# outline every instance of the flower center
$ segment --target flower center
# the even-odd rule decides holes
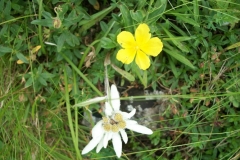
[[[104,117],[102,118],[103,122],[103,126],[104,130],[108,132],[110,131],[114,132],[118,132],[120,129],[124,129],[126,127],[126,123],[123,118],[121,114],[120,113],[116,113],[115,115],[110,118],[108,117]]]
[[[135,50],[139,50],[139,46],[134,47],[137,49]]]

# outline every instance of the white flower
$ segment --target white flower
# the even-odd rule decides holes
[[[137,109],[134,109],[129,113],[124,112],[120,111],[120,100],[119,93],[116,86],[112,84],[110,94],[110,100],[109,98],[105,104],[105,111],[106,117],[104,117],[93,127],[92,132],[92,139],[82,151],[82,154],[86,154],[97,146],[96,152],[98,153],[102,148],[102,147],[106,148],[108,144],[108,141],[112,139],[113,147],[118,158],[119,157],[120,157],[122,153],[122,145],[121,136],[125,144],[127,143],[128,139],[127,135],[125,131],[126,128],[143,134],[149,134],[149,135],[153,133],[152,130],[144,126],[138,124],[137,121],[131,120],[129,119],[135,114],[136,110]]]

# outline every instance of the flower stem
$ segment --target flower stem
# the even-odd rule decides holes
[[[144,88],[148,87],[147,86],[147,83],[146,78],[142,77],[140,71],[140,70],[136,64],[134,65],[135,69],[135,72],[137,75],[142,84],[143,84]],[[144,76],[146,74],[145,72]]]

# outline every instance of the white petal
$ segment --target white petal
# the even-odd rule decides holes
[[[125,112],[115,112],[117,113],[121,113],[124,119],[128,119],[128,117],[129,113]]]
[[[100,137],[98,136],[103,136],[104,132],[105,132],[102,126],[103,121],[102,120],[100,121],[93,127],[92,132],[92,137],[95,138]]]
[[[102,97],[98,97],[88,100],[84,101],[74,105],[76,107],[85,106],[95,103],[105,100],[106,100],[106,96]]]
[[[109,103],[107,102],[105,102],[105,113],[107,116],[111,116],[113,111],[113,110]]]
[[[136,111],[135,107],[130,113],[129,112],[127,118],[129,119],[135,115]]]
[[[103,147],[106,148],[108,144],[108,133],[106,133],[103,139]]]
[[[48,45],[57,46],[55,43],[49,42],[43,42]]]
[[[121,112],[121,114],[122,114],[124,119],[129,119],[135,115],[136,111],[135,107],[130,113],[125,112]]]
[[[128,125],[125,127],[136,132],[144,134],[148,134],[149,135],[153,133],[154,132],[150,129],[144,126],[137,124],[131,124],[133,125]]]
[[[118,158],[120,158],[122,153],[122,143],[120,135],[117,133],[115,134],[113,134],[112,141],[114,150]]]
[[[102,138],[97,147],[96,151],[98,154],[101,149],[102,149],[103,145],[103,138]]]
[[[111,87],[111,101],[110,99],[111,103],[111,104],[114,109],[114,111],[116,111],[120,110],[120,101],[119,97],[120,99],[119,93],[116,86],[113,84]]]
[[[97,146],[97,144],[101,141],[102,137],[98,136],[100,137],[94,138],[86,145],[88,146],[84,146],[86,147],[82,150],[82,154],[86,154],[87,153]]]
[[[113,132],[108,132],[108,140],[111,140],[113,135]]]
[[[131,120],[125,120],[126,124],[126,129],[129,125],[129,127],[132,125],[137,124],[137,121]]]
[[[121,135],[123,140],[125,143],[126,144],[128,140],[127,134],[126,134],[125,130],[120,130]]]

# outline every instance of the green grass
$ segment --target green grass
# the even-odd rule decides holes
[[[81,107],[73,106],[88,99],[104,95],[104,88],[105,70],[107,65],[108,77],[110,82],[116,82],[120,87],[137,85],[154,89],[164,88],[165,94],[161,96],[157,94],[156,98],[167,98],[164,111],[160,113],[160,118],[152,123],[159,126],[151,136],[144,136],[128,131],[129,140],[128,144],[123,146],[123,152],[122,159],[141,159],[145,160],[158,159],[223,159],[238,159],[240,154],[239,140],[240,136],[239,126],[240,122],[240,73],[240,46],[239,27],[240,5],[239,0],[180,1],[154,0],[126,1],[98,1],[100,6],[99,10],[94,9],[93,5],[96,1],[92,0],[84,1],[51,1],[47,0],[29,1],[12,1],[0,0],[0,135],[0,159],[6,160],[13,159],[117,159],[111,144],[97,154],[94,150],[86,155],[81,155],[81,151],[91,138],[91,129],[94,124],[90,118],[90,126],[85,126],[80,123],[84,113],[89,115],[89,110],[99,110],[99,104]],[[163,45],[163,51],[156,58],[152,57],[150,69],[143,71],[139,70],[135,62],[128,65],[123,64],[115,58],[120,46],[115,39],[121,31],[129,31],[133,33],[140,23],[147,23],[150,27],[152,36],[161,38]],[[132,97],[138,99],[147,98],[143,95]],[[33,49],[38,46],[42,46],[38,51]],[[48,45],[44,42],[50,42],[56,45]],[[56,27],[56,18],[60,26]],[[129,99],[128,96],[121,99]]]

